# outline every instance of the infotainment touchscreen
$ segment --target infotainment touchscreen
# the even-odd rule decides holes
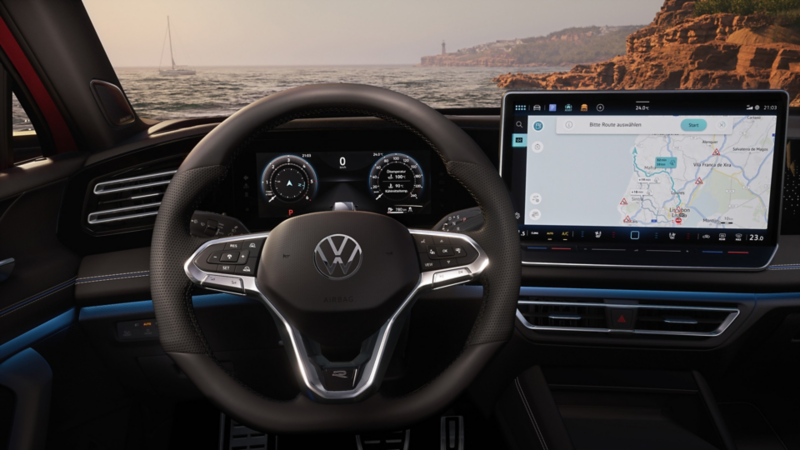
[[[575,91],[571,92],[510,92],[504,97],[501,160],[501,173],[511,192],[523,246],[523,253],[528,263],[729,268],[761,268],[767,265],[777,246],[788,97],[783,91],[742,91],[600,92]]]

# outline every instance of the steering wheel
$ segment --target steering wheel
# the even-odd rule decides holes
[[[476,143],[462,130],[433,109],[409,97],[382,88],[348,84],[321,84],[288,89],[255,102],[226,119],[196,145],[177,171],[163,197],[155,225],[151,249],[151,290],[163,348],[208,399],[249,427],[277,432],[369,431],[399,429],[439,412],[462,392],[512,334],[520,283],[519,239],[511,201],[497,171]],[[358,211],[334,211],[306,214],[287,219],[270,232],[208,240],[189,235],[190,217],[205,196],[219,185],[235,159],[253,137],[289,121],[331,111],[375,116],[402,126],[422,137],[444,161],[448,173],[464,185],[483,211],[484,226],[475,232],[461,234],[408,229],[389,216]],[[275,318],[302,392],[289,402],[265,398],[238,381],[216,362],[193,312],[191,294],[194,286],[253,297],[264,303]],[[467,282],[480,279],[484,293],[479,315],[460,355],[431,382],[408,395],[392,398],[378,390],[403,324],[420,293]],[[360,348],[358,355],[350,361],[328,360],[323,349],[328,346]]]

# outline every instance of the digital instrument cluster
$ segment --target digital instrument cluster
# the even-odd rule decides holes
[[[260,199],[258,209],[261,218],[284,218],[307,212],[326,211],[338,208],[352,209],[398,215],[417,215],[430,213],[429,156],[427,152],[415,151],[391,152],[361,151],[343,151],[339,152],[264,153],[256,154]]]

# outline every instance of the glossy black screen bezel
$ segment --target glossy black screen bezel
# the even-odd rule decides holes
[[[513,175],[512,140],[516,105],[537,103],[545,106],[551,103],[562,105],[568,102],[578,108],[580,104],[596,105],[602,103],[605,107],[603,113],[610,115],[651,115],[736,114],[734,110],[721,110],[741,103],[743,113],[746,104],[777,104],[777,109],[774,114],[777,118],[775,146],[772,171],[772,188],[770,193],[769,220],[763,242],[748,244],[758,247],[776,247],[779,239],[782,205],[782,190],[784,171],[789,98],[787,92],[781,90],[701,91],[509,91],[504,94],[502,105],[500,163],[500,173],[511,195],[516,209],[521,193],[513,191]],[[647,113],[638,112],[634,109],[638,102],[646,102],[650,109]],[[541,111],[542,115],[565,115],[564,111],[554,112]],[[682,244],[694,247],[704,245],[700,242],[689,242]],[[544,226],[520,226],[520,229],[544,228]],[[591,109],[587,114],[596,115],[601,113]],[[558,227],[574,227],[568,223]],[[573,110],[572,114],[581,114],[579,110]],[[659,230],[671,230],[665,227]]]

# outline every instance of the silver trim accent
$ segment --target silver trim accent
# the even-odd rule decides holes
[[[549,315],[548,318],[552,320],[581,320],[583,316],[575,315],[560,315],[552,314],[554,315]]]
[[[403,442],[403,450],[409,450],[410,434],[410,429],[406,429],[405,431],[397,432],[397,434],[404,433],[404,440],[389,440],[383,441],[387,444],[395,444]],[[362,440],[361,435],[356,435],[357,450],[364,450],[364,447],[362,446]],[[377,445],[381,443],[381,440],[376,440],[372,441],[364,441],[363,445]]]
[[[352,401],[371,392],[376,387],[377,375],[387,365],[389,360],[387,356],[393,349],[388,348],[393,326],[403,312],[410,308],[420,292],[432,289],[434,273],[462,268],[468,268],[470,277],[454,283],[452,285],[467,283],[478,277],[489,264],[488,256],[472,238],[464,234],[410,229],[410,234],[415,235],[420,234],[458,239],[471,246],[477,251],[478,257],[470,265],[450,267],[442,270],[421,272],[416,286],[386,323],[369,340],[375,342],[369,352],[369,358],[361,369],[362,375],[352,390],[344,391],[328,391],[320,379],[317,368],[310,359],[303,334],[290,324],[283,315],[258,288],[255,277],[238,274],[230,275],[242,279],[245,293],[223,290],[202,284],[211,273],[205,271],[196,266],[196,261],[209,246],[234,241],[266,238],[265,247],[269,241],[269,232],[242,235],[210,240],[201,245],[184,264],[184,271],[192,282],[208,289],[252,297],[262,301],[282,324],[288,340],[291,345],[286,347],[295,360],[303,382],[314,398],[329,401]],[[447,286],[437,287],[438,290]]]
[[[440,450],[447,450],[452,449],[447,438],[451,438],[449,431],[445,429],[447,421],[452,418],[457,420],[458,424],[458,436],[452,436],[453,440],[458,440],[458,447],[454,450],[464,450],[464,420],[463,416],[442,416],[440,420]],[[447,435],[444,433],[447,431]]]
[[[646,269],[669,270],[694,270],[717,271],[727,271],[748,272],[761,271],[767,269],[774,258],[780,245],[776,243],[773,253],[764,265],[756,268],[744,267],[724,267],[702,266],[665,266],[643,265],[619,264],[571,263],[547,262],[525,261],[521,261],[521,265],[540,266],[563,267],[582,267],[620,269]]]
[[[143,213],[126,215],[122,216],[103,219],[98,217],[112,213],[140,210],[160,206],[161,202],[156,202],[147,204],[139,205],[128,207],[105,210],[93,212],[88,215],[87,220],[89,224],[96,224],[120,221],[143,217],[154,216],[158,214],[158,210]]]
[[[726,312],[730,313],[716,329],[709,332],[695,332],[648,330],[628,330],[605,328],[557,327],[531,325],[517,308],[516,314],[517,318],[525,328],[540,331],[558,331],[608,333],[626,333],[646,335],[660,335],[706,337],[715,337],[724,333],[740,314],[740,310],[736,308],[710,307],[677,306],[671,305],[647,305],[599,303],[563,302],[519,300],[517,305],[547,305],[568,306],[636,309],[661,309],[679,311],[703,311]]]
[[[108,186],[112,186],[122,184],[130,181],[147,179],[161,177],[168,175],[174,175],[178,170],[171,170],[173,171],[168,171],[145,175],[114,180],[98,183],[94,186],[93,193],[96,195],[102,195],[130,190],[133,190],[162,185],[169,184],[172,179],[130,186],[116,188],[104,189]]]
[[[664,318],[663,322],[665,323],[672,324],[676,324],[695,325],[699,322],[695,319],[670,318]]]
[[[353,238],[344,234],[332,234],[324,238],[316,245],[313,256],[314,264],[318,272],[324,277],[333,280],[343,280],[349,278],[359,271],[363,260],[360,244]],[[347,243],[352,241],[355,246],[346,263],[343,258],[348,256],[343,254]],[[323,243],[328,243],[329,250],[333,252],[333,257],[330,264],[322,248]],[[338,250],[333,242],[333,237],[343,237],[343,240]],[[333,276],[337,266],[342,270],[342,276]],[[358,261],[354,269],[350,272],[350,268],[356,257],[358,257]],[[325,271],[320,266],[318,259],[322,261]]]
[[[130,197],[130,200],[135,200],[145,198],[153,197],[161,195],[163,195],[163,193],[157,192],[155,193],[147,194],[135,196]]]

